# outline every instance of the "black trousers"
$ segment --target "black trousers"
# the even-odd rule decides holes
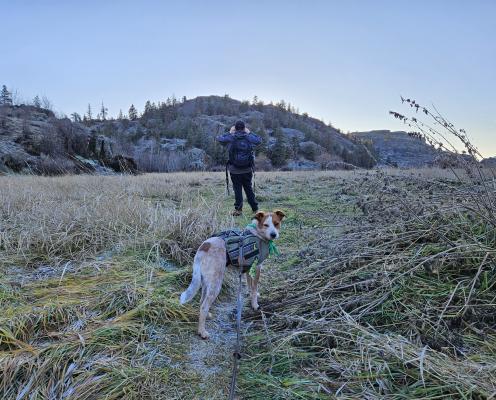
[[[255,198],[252,186],[252,179],[253,175],[252,171],[247,173],[235,174],[232,173],[230,174],[234,192],[235,194],[235,201],[234,206],[236,210],[241,210],[243,206],[243,189],[245,191],[248,203],[249,203],[253,211],[258,210],[258,204]]]

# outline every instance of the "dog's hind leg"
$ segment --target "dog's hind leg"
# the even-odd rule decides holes
[[[209,335],[205,327],[205,323],[206,319],[209,314],[209,310],[212,304],[215,300],[220,292],[222,284],[222,282],[220,282],[214,286],[210,286],[207,288],[205,297],[200,307],[200,312],[198,330],[198,334],[204,339],[208,339]]]
[[[203,282],[203,277],[202,279],[202,289],[200,301],[200,305],[202,304],[205,298],[206,294],[206,286]],[[212,318],[212,314],[209,312],[208,311],[207,318]]]
[[[215,238],[217,239],[210,239],[211,246],[209,250],[209,256],[203,259],[202,272],[202,299],[200,307],[200,311],[198,329],[198,333],[203,339],[207,339],[209,335],[205,328],[205,322],[212,304],[215,300],[220,292],[226,267],[226,257],[224,240]]]

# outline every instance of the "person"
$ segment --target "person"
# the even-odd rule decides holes
[[[246,127],[244,121],[238,120],[228,133],[218,136],[217,141],[228,147],[229,157],[226,167],[226,183],[227,181],[227,171],[229,171],[235,195],[235,199],[233,215],[238,216],[242,215],[243,203],[243,188],[248,202],[253,212],[258,211],[258,206],[253,189],[252,184],[254,169],[254,148],[263,141],[259,136],[249,131]]]

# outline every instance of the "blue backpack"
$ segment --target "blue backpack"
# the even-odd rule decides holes
[[[253,145],[248,139],[246,134],[238,134],[234,134],[234,139],[231,143],[229,149],[229,164],[233,165],[239,168],[245,168],[252,167],[254,162],[254,158]]]

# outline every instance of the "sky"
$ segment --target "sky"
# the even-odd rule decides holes
[[[252,99],[254,95],[267,102],[285,100],[304,112],[330,123],[346,132],[378,129],[403,130],[403,124],[387,115],[389,110],[408,112],[406,106],[401,104],[400,95],[414,99],[428,106],[434,105],[459,128],[464,128],[484,156],[496,155],[496,0],[421,0],[371,1],[268,0],[150,1],[0,0],[1,35],[0,42],[0,82],[17,91],[23,98],[30,99],[37,94],[47,96],[59,112],[69,114],[76,111],[83,115],[89,102],[96,110],[103,101],[114,116],[122,109],[125,113],[133,102],[141,111],[146,100],[162,101],[173,94],[190,98],[200,95],[228,95],[237,99]]]

